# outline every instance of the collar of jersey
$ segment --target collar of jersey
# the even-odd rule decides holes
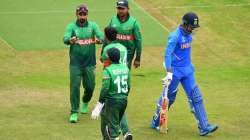
[[[191,34],[186,33],[182,27],[180,26],[179,25],[179,30],[181,34],[185,36],[189,36]]]
[[[76,25],[79,27],[87,27],[88,25],[88,20],[82,25],[84,26],[80,26],[79,22],[76,21]]]

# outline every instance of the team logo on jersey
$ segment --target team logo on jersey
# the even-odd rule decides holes
[[[74,30],[74,34],[75,36],[79,36],[79,30],[75,29],[77,30]]]
[[[92,33],[92,29],[90,28],[89,27],[87,32],[89,33]]]
[[[122,27],[122,30],[125,31],[129,31],[130,29],[130,27]]]
[[[186,41],[186,39],[183,35],[182,39],[182,43],[185,43]]]
[[[187,38],[183,36],[181,38],[181,43],[180,41],[181,47],[181,49],[186,49],[191,47],[191,45],[188,39],[189,38]]]
[[[126,31],[130,31],[131,29],[132,28],[128,27],[127,26]]]

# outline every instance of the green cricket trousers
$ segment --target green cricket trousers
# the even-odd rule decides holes
[[[127,99],[108,99],[105,101],[105,105],[102,111],[101,116],[101,129],[102,135],[104,140],[109,140],[109,138],[115,138],[119,136],[120,134],[120,128],[121,130],[120,124],[125,111],[127,106]]]
[[[79,109],[80,99],[80,87],[82,83],[82,85],[84,89],[84,94],[82,98],[82,100],[84,103],[88,103],[91,99],[95,88],[95,66],[91,66],[83,68],[76,66],[70,65],[70,97],[71,109],[71,113],[77,113]]]

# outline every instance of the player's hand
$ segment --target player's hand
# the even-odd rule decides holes
[[[91,118],[95,120],[97,120],[100,115],[101,112],[104,105],[104,103],[97,102],[97,103],[93,111],[92,110]]]
[[[98,44],[103,44],[101,40],[96,39],[95,43]]]
[[[171,72],[167,72],[166,77],[165,76],[162,80],[162,85],[167,86],[171,83],[173,75],[173,73]]]
[[[99,59],[101,63],[103,63],[103,59],[101,58]]]
[[[76,36],[74,36],[70,39],[69,43],[70,41],[70,44],[76,44],[77,40],[78,40]]]
[[[140,61],[136,60],[134,62],[134,67],[136,68],[140,67]]]

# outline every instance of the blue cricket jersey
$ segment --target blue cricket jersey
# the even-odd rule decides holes
[[[184,30],[180,27],[179,27],[173,32],[172,32],[168,38],[168,41],[167,46],[165,52],[165,65],[166,69],[168,69],[172,68],[173,74],[178,76],[179,77],[185,76],[186,75],[194,71],[194,69],[191,62],[191,48],[192,38],[192,34],[188,34],[184,32]]]

